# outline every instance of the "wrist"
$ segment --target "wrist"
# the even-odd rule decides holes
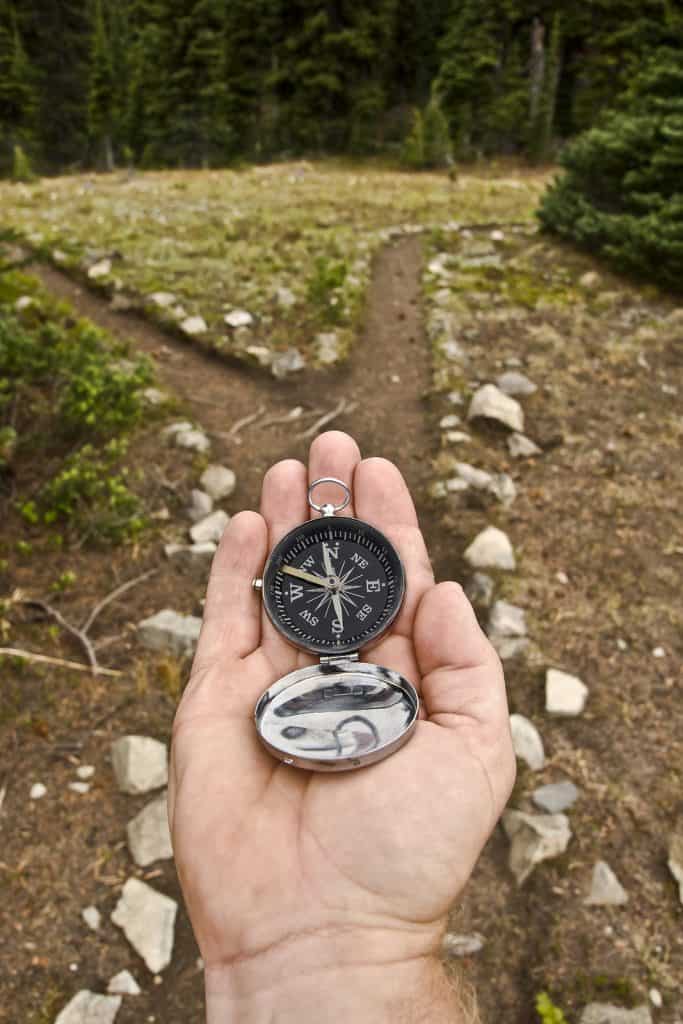
[[[337,933],[329,935],[317,932],[303,938],[299,936],[253,956],[240,957],[227,964],[207,965],[205,972],[207,1024],[349,1024],[389,1024],[475,1024],[476,1018],[471,1004],[460,995],[453,980],[447,976],[437,952],[433,949],[425,950],[417,934],[411,936],[412,941],[394,933],[365,935]]]

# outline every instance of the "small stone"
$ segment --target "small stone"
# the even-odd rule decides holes
[[[520,714],[510,714],[510,724],[513,748],[516,756],[523,761],[533,771],[539,771],[543,769],[545,762],[545,757],[543,743],[539,732],[530,720]]]
[[[51,254],[52,260],[57,263],[62,263],[66,262],[68,258],[66,253],[59,249],[54,249]]]
[[[20,312],[34,305],[34,299],[30,296],[25,295],[21,296],[15,301],[14,308],[16,312]]]
[[[284,287],[280,287],[276,289],[275,298],[278,305],[286,309],[290,308],[296,304],[297,300],[295,295],[291,289]]]
[[[176,303],[177,298],[173,293],[161,291],[150,293],[149,299],[156,305],[162,308],[167,308],[172,306]]]
[[[339,338],[336,332],[322,332],[316,335],[315,342],[316,359],[323,365],[332,365],[338,362],[341,355]]]
[[[298,372],[305,368],[305,361],[299,350],[295,348],[291,348],[273,357],[271,364],[271,372],[276,379],[283,379],[290,374]]]
[[[548,669],[546,675],[546,711],[550,714],[560,716],[575,716],[581,714],[584,710],[589,691],[587,686],[577,677],[556,669]]]
[[[502,374],[497,378],[496,383],[499,389],[509,396],[528,396],[538,391],[537,387],[527,376],[522,373],[511,370]]]
[[[566,573],[562,571],[558,571],[555,576],[556,580],[563,585],[569,585],[569,579]]]
[[[542,454],[542,450],[531,440],[524,435],[519,433],[514,433],[507,438],[507,445],[510,453],[513,458],[527,458]]]
[[[598,861],[594,866],[591,883],[590,893],[584,901],[585,905],[612,906],[625,905],[628,901],[628,895],[620,883],[614,872],[605,861]]]
[[[446,398],[449,403],[453,405],[460,406],[464,403],[463,395],[457,391],[451,391],[446,394]]]
[[[622,638],[617,638],[616,643],[617,648],[620,652],[624,652],[628,650],[628,643]]]
[[[228,468],[220,465],[212,464],[203,472],[200,478],[200,483],[205,492],[215,501],[219,501],[231,496],[235,489],[236,485],[236,477],[234,471]]]
[[[201,628],[201,620],[197,617],[178,613],[170,609],[165,609],[138,624],[138,637],[141,644],[148,649],[182,656],[193,654]]]
[[[489,620],[489,632],[500,636],[515,637],[525,637],[527,633],[524,609],[502,600],[497,600],[492,608]]]
[[[150,387],[143,390],[142,395],[145,400],[148,404],[156,407],[164,404],[169,401],[169,396],[164,392],[154,387]]]
[[[136,996],[141,994],[141,990],[132,974],[127,970],[123,970],[112,977],[107,986],[107,992],[111,994]]]
[[[265,346],[251,345],[245,349],[246,354],[256,361],[259,366],[266,367],[271,365],[275,357],[275,355],[272,350]]]
[[[493,475],[486,489],[506,507],[510,506],[516,498],[517,494],[517,490],[513,480],[506,472]]]
[[[564,814],[545,815],[529,814],[515,810],[509,810],[503,814],[503,826],[511,842],[509,865],[519,887],[523,884],[538,863],[561,855],[566,850],[572,835],[568,819]]]
[[[449,414],[441,418],[440,427],[443,430],[449,430],[458,426],[461,421],[460,417],[456,414]]]
[[[486,471],[482,470],[463,462],[455,462],[455,469],[459,477],[469,485],[477,489],[487,489],[492,481],[492,475]]]
[[[80,990],[56,1017],[55,1024],[113,1024],[122,1002],[122,996],[106,995],[100,995],[87,990]]]
[[[72,782],[68,784],[68,788],[72,791],[80,795],[84,795],[88,793],[90,789],[90,784],[86,782]]]
[[[439,345],[440,352],[449,360],[459,362],[465,362],[467,359],[467,353],[461,344],[454,339],[450,338],[442,341]]]
[[[454,444],[469,442],[471,439],[470,435],[462,431],[450,431],[446,433],[445,438],[446,442]]]
[[[151,737],[128,735],[117,740],[111,745],[112,766],[119,790],[131,794],[140,794],[165,786],[168,781],[168,761],[166,745]]]
[[[127,825],[128,846],[135,863],[141,867],[145,867],[158,860],[170,859],[173,855],[168,819],[166,791],[145,806]]]
[[[507,661],[517,657],[527,651],[530,645],[530,640],[526,637],[508,637],[495,634],[491,634],[489,638],[497,652],[501,661]]]
[[[506,534],[496,527],[489,526],[477,535],[464,553],[465,560],[474,568],[495,568],[505,570],[514,570],[516,566],[516,560],[512,546]]]
[[[180,433],[184,433],[194,429],[193,424],[187,421],[180,421],[169,425],[162,430],[162,437],[166,440],[171,440]]]
[[[679,830],[672,835],[670,840],[668,852],[668,866],[672,875],[679,885],[679,900],[683,905],[683,827],[679,826]]]
[[[91,765],[81,765],[75,770],[78,778],[85,781],[90,779],[94,776],[95,772],[95,767]]]
[[[652,656],[656,658],[662,658],[666,656],[666,652],[664,648],[659,646],[652,650]]]
[[[504,240],[505,236],[502,230],[496,229],[491,231],[489,236],[492,241],[497,242],[501,242]]]
[[[539,809],[552,814],[562,812],[570,808],[578,798],[580,792],[570,780],[564,780],[558,783],[547,784],[534,790],[531,795],[533,801]]]
[[[171,961],[174,938],[174,927],[177,908],[176,902],[140,880],[131,877],[125,883],[118,903],[111,916],[113,923],[122,928],[129,942],[142,958],[150,971],[155,975],[166,968]]]
[[[204,319],[200,316],[192,316],[185,319],[180,323],[180,327],[183,332],[191,337],[199,335],[206,332],[208,328]]]
[[[201,453],[205,453],[209,451],[211,444],[208,438],[201,430],[195,429],[188,429],[190,430],[180,431],[175,434],[174,439],[176,446]]]
[[[431,498],[436,500],[440,500],[448,496],[448,490],[445,481],[438,480],[431,483],[428,489],[428,493]]]
[[[247,311],[239,309],[233,310],[224,317],[225,322],[230,328],[250,327],[254,322],[254,317]]]
[[[213,500],[210,495],[201,490],[195,488],[191,490],[190,500],[190,504],[187,511],[190,519],[194,522],[205,518],[210,515],[213,509]]]
[[[444,937],[442,943],[442,951],[447,956],[460,957],[464,957],[476,954],[484,948],[485,940],[483,936],[478,933],[466,934],[447,933]]]
[[[110,259],[105,258],[93,264],[88,270],[87,274],[90,279],[97,279],[106,276],[111,272],[112,264]]]
[[[503,392],[493,384],[488,384],[479,388],[472,398],[468,412],[468,421],[480,417],[495,421],[516,432],[523,433],[524,427],[524,416],[522,408],[518,402]]]
[[[468,598],[472,603],[488,607],[490,606],[493,596],[495,584],[493,579],[488,574],[476,572],[471,578],[465,588],[465,592]]]
[[[597,1003],[591,1003],[584,1008],[579,1024],[652,1024],[652,1018],[649,1008],[645,1005],[632,1009],[627,1009],[609,1004]]]
[[[98,909],[93,904],[81,910],[81,915],[84,921],[89,928],[94,931],[99,930],[101,922],[101,915]]]
[[[651,988],[648,993],[650,1000],[655,1008],[661,1009],[663,1004],[663,1000],[660,991],[654,988]]]
[[[42,799],[47,793],[47,788],[44,784],[37,782],[32,785],[29,794],[30,800],[35,800]]]
[[[195,544],[201,544],[209,542],[218,543],[222,537],[223,533],[229,522],[229,516],[222,509],[218,509],[195,524],[190,530],[190,537]]]
[[[593,271],[590,271],[583,274],[579,279],[579,286],[588,291],[596,291],[601,282],[601,278],[599,274]]]

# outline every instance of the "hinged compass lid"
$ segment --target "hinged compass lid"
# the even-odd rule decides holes
[[[418,718],[419,700],[414,687],[401,675],[384,667],[348,659],[330,660],[295,671],[275,682],[260,698],[255,708],[255,723],[259,737],[271,753],[285,764],[320,771],[342,771],[361,767],[383,759],[400,748],[409,738]]]

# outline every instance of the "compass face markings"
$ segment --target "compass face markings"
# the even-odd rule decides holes
[[[264,576],[264,598],[267,612],[276,627],[294,644],[319,653],[347,652],[362,647],[384,631],[395,617],[402,601],[404,588],[403,569],[397,552],[384,536],[368,524],[345,517],[311,521],[294,530],[277,545],[270,558]]]

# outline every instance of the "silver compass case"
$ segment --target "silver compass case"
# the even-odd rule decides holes
[[[382,558],[395,578],[389,582],[389,594],[374,626],[364,631],[355,623],[361,646],[372,645],[389,629],[400,609],[405,593],[405,573],[398,553],[386,536],[362,520],[334,516],[350,502],[349,488],[336,478],[322,478],[309,487],[309,504],[322,516],[292,531],[275,547],[266,564],[263,580],[254,580],[254,587],[262,593],[266,611],[275,628],[294,646],[319,656],[320,662],[297,670],[276,681],[258,700],[254,713],[256,732],[269,753],[285,764],[314,771],[337,772],[364,767],[392,755],[410,738],[419,717],[419,697],[413,685],[400,674],[388,668],[359,660],[358,649],[353,650],[355,636],[298,636],[283,601],[273,599],[275,574],[291,573],[296,589],[307,575],[315,598],[320,594],[319,605],[332,604],[339,610],[344,593],[341,574],[323,572],[314,576],[295,567],[305,553],[306,534],[313,546],[321,535],[330,537],[324,568],[332,569],[329,549],[351,534]],[[315,505],[313,491],[322,483],[336,483],[346,494],[341,505]],[[373,590],[378,590],[375,580],[369,582]]]

